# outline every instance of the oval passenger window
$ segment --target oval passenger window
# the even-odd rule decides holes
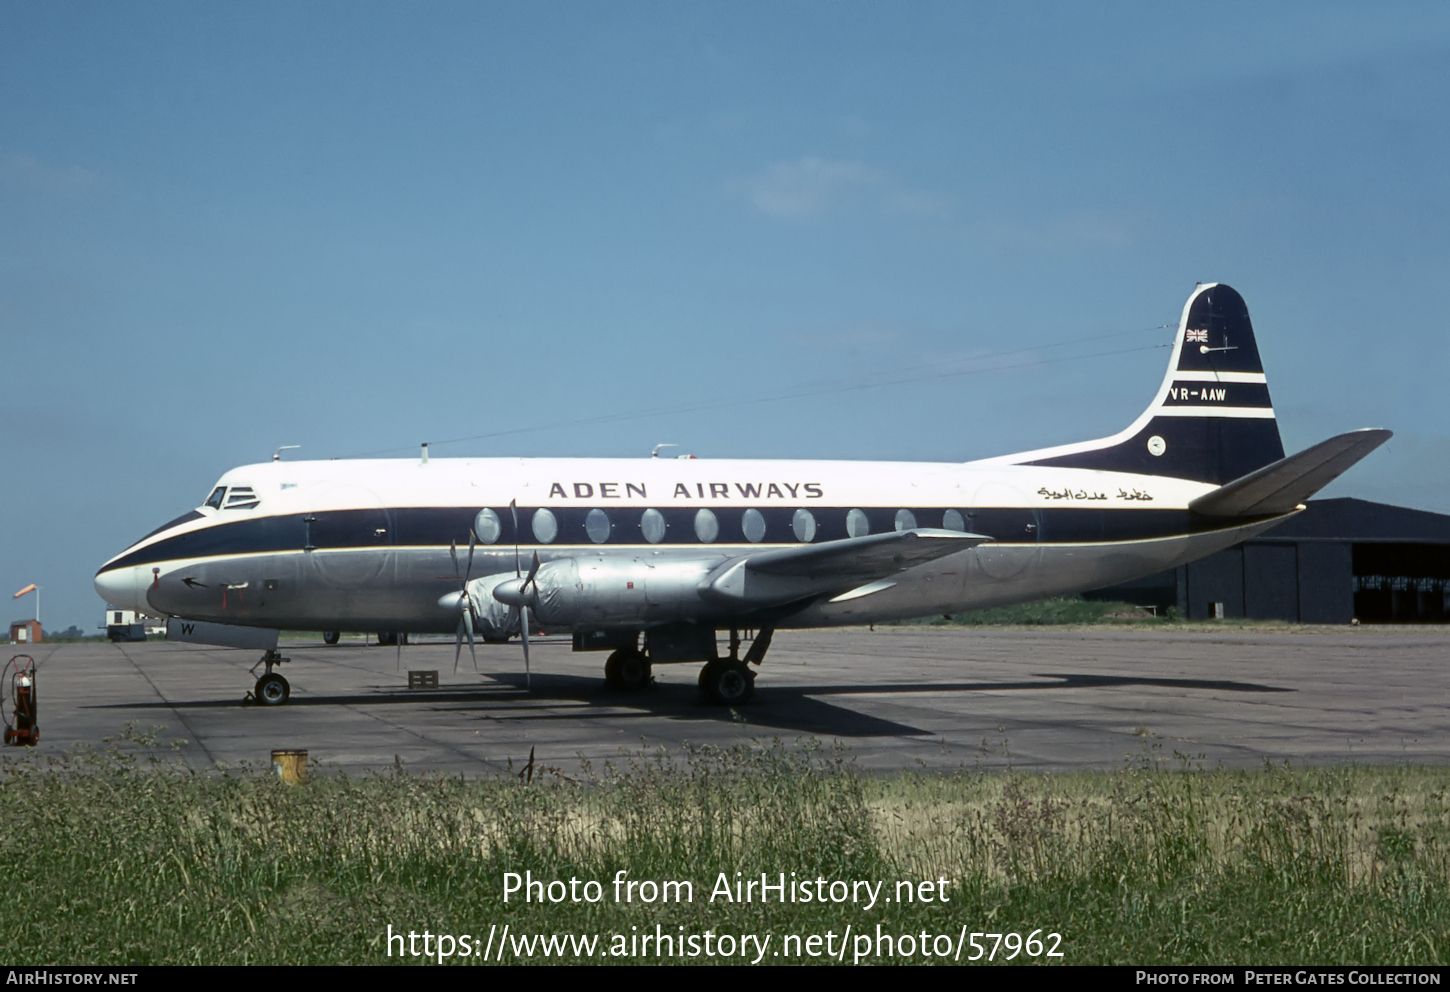
[[[711,510],[702,508],[697,512],[694,522],[694,527],[697,538],[703,543],[712,543],[717,539],[719,532],[719,524],[715,515]]]
[[[766,525],[763,515],[756,509],[749,509],[744,512],[742,519],[742,529],[747,540],[752,543],[758,543],[765,537]]]
[[[546,508],[539,508],[534,514],[532,520],[532,530],[535,537],[540,543],[548,544],[554,540],[558,532],[557,520],[551,511]]]
[[[965,532],[965,526],[962,515],[956,509],[950,509],[944,512],[942,527],[945,529],[960,532]]]
[[[914,514],[910,510],[902,509],[895,514],[895,530],[899,532],[916,528],[917,524]]]
[[[804,543],[809,543],[813,541],[816,531],[816,522],[811,512],[805,509],[799,509],[793,514],[792,525],[793,531],[797,540]]]
[[[846,524],[848,536],[853,538],[867,536],[870,532],[869,520],[864,512],[859,509],[852,509],[847,513]]]
[[[603,510],[595,508],[590,510],[586,517],[585,526],[587,535],[593,543],[599,544],[606,542],[610,535],[611,527],[607,514]]]
[[[474,532],[478,540],[484,544],[494,544],[501,535],[501,523],[496,513],[491,509],[486,508],[479,511],[474,522]]]
[[[646,541],[652,544],[660,543],[665,536],[667,528],[665,518],[659,510],[653,508],[645,510],[641,518],[641,530]]]

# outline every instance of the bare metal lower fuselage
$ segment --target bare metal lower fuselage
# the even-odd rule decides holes
[[[435,547],[301,551],[168,561],[167,572],[184,573],[190,583],[159,604],[146,593],[160,585],[151,568],[138,565],[110,578],[106,594],[113,603],[128,598],[138,609],[221,623],[303,630],[329,629],[452,634],[458,622],[458,611],[439,605],[438,599],[459,588],[449,550]],[[1280,522],[1280,517],[1247,525],[1156,539],[1080,544],[985,543],[900,573],[890,586],[838,603],[825,596],[773,621],[778,627],[819,627],[871,623],[1025,602],[1119,583],[1169,569],[1238,543]],[[692,592],[680,585],[698,583],[699,570],[768,548],[751,545],[712,547],[707,557],[694,550],[559,546],[525,550],[523,569],[535,549],[544,563],[572,558],[635,563],[644,577],[633,591],[636,604],[608,625],[644,628],[654,624],[686,622],[725,627],[739,622],[739,611],[698,596],[694,608],[679,606]],[[513,548],[477,549],[472,574],[486,589],[490,576],[515,576],[516,554]],[[556,628],[583,630],[602,625],[582,619]]]

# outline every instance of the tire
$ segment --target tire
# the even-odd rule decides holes
[[[651,665],[647,658],[637,651],[626,649],[618,649],[610,655],[605,666],[606,683],[610,688],[625,691],[637,691],[649,685],[651,680]]]
[[[337,645],[340,639],[340,631],[327,631],[323,633],[323,640],[326,645]]]
[[[273,673],[264,676],[258,679],[255,688],[254,694],[258,702],[265,706],[279,706],[286,703],[290,695],[290,686],[286,679],[279,674]]]
[[[378,642],[379,646],[397,646],[399,635],[395,632],[378,633]]]
[[[743,705],[753,696],[754,673],[741,661],[719,661],[707,665],[701,676],[706,695],[716,705],[733,707]]]

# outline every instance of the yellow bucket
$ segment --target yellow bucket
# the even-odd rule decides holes
[[[282,782],[290,784],[297,784],[305,778],[308,754],[307,750],[273,750],[271,754],[272,768]]]

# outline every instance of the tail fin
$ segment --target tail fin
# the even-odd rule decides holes
[[[1113,437],[1033,452],[1011,459],[1016,464],[1094,469],[1175,477],[1222,485],[1282,459],[1284,452],[1246,304],[1236,291],[1222,283],[1198,286],[1184,307],[1168,372],[1153,402],[1131,426]]]

